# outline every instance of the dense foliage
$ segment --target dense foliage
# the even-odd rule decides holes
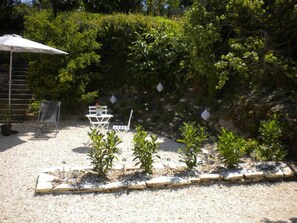
[[[193,86],[199,86],[200,97],[206,98],[204,103],[214,110],[218,110],[219,119],[232,120],[236,127],[255,136],[261,120],[276,112],[280,115],[280,119],[287,125],[282,141],[287,143],[297,158],[297,143],[295,138],[297,133],[296,112],[296,104],[297,94],[296,90],[297,80],[297,34],[297,15],[296,0],[289,1],[285,0],[271,1],[256,0],[252,1],[222,0],[224,1],[213,0],[207,1],[196,0],[186,16],[185,31],[191,45],[190,49],[191,71],[187,73],[187,77],[192,80]]]
[[[208,95],[212,97],[215,88],[220,89],[236,85],[249,87],[248,83],[260,86],[268,85],[272,87],[285,87],[292,86],[290,82],[297,82],[296,69],[297,48],[295,44],[297,39],[296,32],[297,13],[294,7],[297,1],[288,1],[284,0],[276,1],[261,1],[263,0],[249,1],[222,0],[201,1],[197,0],[188,13],[186,27],[187,33],[192,43],[192,53],[193,67],[196,72],[192,77],[198,81],[208,79],[208,87],[212,88]]]
[[[165,23],[167,32],[170,32],[174,26],[179,26],[176,22],[159,17],[147,17],[140,15],[129,15],[117,14],[110,16],[104,16],[101,21],[98,21],[98,27],[99,27],[97,40],[102,44],[100,52],[101,58],[101,62],[96,69],[101,76],[100,81],[105,87],[105,90],[112,90],[127,87],[134,87],[140,84],[137,80],[144,74],[141,72],[131,72],[131,67],[138,65],[129,63],[128,64],[130,49],[134,41],[137,41],[139,35],[150,32],[151,28],[156,30],[163,29]],[[149,84],[152,81],[147,80]],[[144,61],[140,61],[141,64]]]
[[[79,13],[69,13],[61,14],[54,18],[45,13],[39,13],[32,16],[26,16],[26,28],[25,33],[28,38],[59,48],[69,53],[67,56],[47,55],[32,55],[29,74],[28,78],[30,86],[38,98],[56,98],[63,101],[67,107],[82,102],[91,102],[99,94],[111,92],[111,91],[129,86],[131,88],[141,84],[138,80],[144,78],[139,78],[144,72],[134,72],[131,76],[131,66],[138,66],[136,62],[132,64],[128,62],[130,48],[142,33],[148,33],[150,29],[161,30],[164,35],[178,25],[178,23],[158,17],[146,17],[139,15],[125,15],[119,14],[111,16],[105,16],[93,14]],[[175,63],[171,62],[172,68],[170,68],[173,73],[170,78],[173,83],[178,70],[172,70],[178,66],[175,58]],[[154,86],[157,78],[146,80],[147,85]],[[175,39],[173,38],[166,40],[166,44],[172,45]],[[161,75],[155,72],[155,77],[169,78],[165,74]],[[161,70],[161,64],[156,64],[156,69]],[[162,57],[162,50],[155,53]],[[164,23],[169,27],[164,29]],[[176,53],[174,57],[180,57]],[[140,65],[144,61],[139,61]]]
[[[21,0],[1,0],[0,3],[0,34],[15,33],[20,33],[23,31],[24,27],[24,15],[28,14],[28,8],[21,4]]]
[[[30,68],[28,76],[29,85],[38,98],[53,99],[58,99],[63,101],[67,107],[78,103],[84,99],[88,99],[88,95],[96,95],[96,92],[86,92],[86,86],[93,73],[87,68],[92,64],[98,63],[100,58],[96,51],[99,49],[100,45],[96,40],[97,30],[90,15],[82,14],[62,14],[54,19],[50,20],[47,14],[40,13],[34,16],[28,16],[25,23],[26,27],[25,33],[26,37],[52,46],[68,52],[68,55],[30,55],[31,59]]]
[[[180,81],[185,75],[187,70],[187,46],[181,34],[180,27],[176,24],[170,31],[167,23],[167,27],[157,29],[153,28],[142,34],[138,34],[137,40],[133,42],[130,48],[129,61],[131,64],[131,73],[135,76],[134,80],[142,87],[149,86],[153,82],[155,87],[159,82],[166,83],[166,88],[169,92],[174,90]]]

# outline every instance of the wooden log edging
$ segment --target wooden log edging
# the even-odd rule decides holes
[[[283,162],[274,163],[269,161],[269,165],[275,165],[276,169],[256,170],[257,171],[247,169],[237,170],[230,170],[217,173],[198,173],[193,176],[182,177],[178,176],[161,176],[152,178],[145,180],[122,181],[110,182],[77,184],[73,183],[63,183],[58,177],[51,174],[53,171],[63,169],[63,167],[49,168],[41,171],[38,176],[35,191],[35,193],[41,194],[56,193],[68,194],[77,193],[91,193],[98,192],[105,193],[116,192],[126,190],[141,190],[153,188],[171,188],[182,187],[197,184],[222,182],[243,183],[276,180],[276,181],[281,180],[294,178],[296,175],[295,169],[288,164]],[[86,166],[81,166],[79,167],[71,168],[71,170],[90,170],[93,168]],[[159,164],[155,164],[159,168],[161,168]],[[123,168],[122,166],[118,166],[115,168]],[[262,165],[267,163],[259,163]],[[135,169],[136,167],[130,167]]]

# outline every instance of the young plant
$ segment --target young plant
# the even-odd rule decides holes
[[[260,150],[261,158],[265,160],[279,161],[283,159],[287,153],[283,147],[279,139],[280,138],[282,134],[282,130],[280,125],[277,119],[276,115],[274,115],[273,118],[267,121],[262,121],[260,124],[259,132],[260,136],[259,136],[261,143]]]
[[[181,155],[181,161],[185,163],[186,164],[188,169],[192,169],[196,166],[197,162],[197,155],[201,150],[201,146],[203,142],[207,139],[206,128],[198,125],[197,128],[195,122],[191,122],[193,123],[183,123],[183,124],[179,129],[181,133],[182,139],[178,139],[177,141],[183,143],[185,146],[185,148],[179,148],[178,150]]]
[[[150,140],[147,139],[148,135],[148,132],[144,131],[142,127],[140,126],[136,126],[136,132],[133,137],[134,148],[133,149],[133,155],[135,158],[134,157],[133,161],[138,160],[136,164],[136,165],[140,164],[141,169],[143,167],[146,174],[152,174],[153,164],[153,157],[154,155],[159,158],[161,158],[155,153],[157,153],[158,143],[156,142],[157,140],[157,136],[155,135],[150,135]]]
[[[239,162],[239,160],[243,155],[245,147],[246,144],[244,139],[241,137],[230,131],[225,130],[227,129],[222,128],[222,132],[219,138],[217,149],[220,155],[222,156],[224,164],[229,168],[234,168]]]
[[[112,167],[114,159],[118,159],[117,158],[114,154],[118,152],[118,147],[117,147],[121,142],[120,138],[116,135],[115,131],[107,132],[106,137],[107,138],[104,138],[104,134],[100,133],[97,129],[92,129],[92,132],[88,134],[92,142],[92,146],[91,150],[88,154],[91,160],[91,162],[93,166],[93,170],[97,172],[99,176],[106,176],[107,173]]]

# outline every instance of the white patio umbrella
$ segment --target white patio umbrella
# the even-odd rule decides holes
[[[11,109],[11,95],[12,75],[12,60],[13,52],[22,52],[35,53],[56,54],[69,54],[65,52],[36,42],[23,38],[21,36],[14,34],[11,35],[5,35],[0,37],[0,50],[3,51],[9,51],[10,53],[10,60],[9,81],[9,109]]]

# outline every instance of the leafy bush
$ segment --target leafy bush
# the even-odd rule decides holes
[[[224,128],[222,128],[222,132],[219,136],[219,138],[218,142],[217,149],[219,153],[223,158],[224,163],[228,168],[232,168],[236,166],[239,162],[239,160],[242,156],[244,152],[245,146],[245,140],[241,137],[230,131],[228,131]]]
[[[97,172],[99,176],[106,176],[107,173],[109,169],[111,169],[113,164],[113,160],[118,158],[115,155],[116,152],[118,152],[118,147],[117,147],[121,142],[120,138],[116,135],[115,131],[107,132],[106,137],[107,138],[104,138],[104,134],[100,133],[97,129],[92,129],[91,133],[88,133],[89,136],[92,142],[92,146],[91,150],[88,155],[90,157],[92,165],[93,165],[93,170]]]
[[[165,88],[172,91],[179,81],[185,75],[187,67],[188,52],[187,51],[187,45],[178,29],[171,32],[169,28],[163,27],[159,27],[158,29],[152,28],[144,33],[137,35],[137,40],[131,44],[129,58],[130,56],[131,70],[132,74],[136,77],[136,81],[142,86],[148,86],[155,85],[160,81],[167,84]]]
[[[282,160],[285,156],[287,154],[282,145],[279,139],[282,135],[282,129],[279,122],[277,120],[277,116],[275,115],[274,114],[273,118],[267,121],[261,121],[259,130],[261,145],[259,151],[262,159],[267,160],[278,161]]]
[[[38,114],[39,110],[40,110],[41,102],[43,100],[36,100],[32,102],[29,106],[29,112],[34,114]]]
[[[57,48],[66,51],[69,55],[61,55],[33,54],[27,55],[30,60],[28,78],[29,86],[38,99],[44,98],[47,99],[58,99],[62,101],[65,106],[75,106],[82,101],[89,92],[87,86],[94,73],[88,68],[92,64],[98,63],[100,58],[96,51],[100,48],[100,44],[96,41],[97,31],[98,30],[91,15],[82,13],[62,13],[54,19],[49,14],[43,13],[39,13],[26,17],[25,25],[25,37]]]
[[[143,75],[143,73],[136,73],[133,76],[130,69],[133,63],[128,63],[130,48],[133,42],[137,40],[139,35],[155,30],[154,35],[161,29],[163,34],[168,36],[164,39],[158,38],[160,43],[160,47],[165,50],[168,45],[168,54],[161,56],[162,50],[157,51],[160,57],[168,58],[162,65],[166,65],[168,73],[172,71],[176,73],[178,69],[172,68],[179,65],[180,60],[177,59],[182,51],[181,41],[175,42],[175,33],[169,33],[175,30],[180,30],[181,26],[179,22],[159,17],[153,17],[140,15],[124,14],[103,15],[79,12],[63,13],[54,18],[49,14],[41,12],[26,17],[25,26],[25,37],[56,47],[69,53],[68,55],[29,55],[31,63],[30,64],[28,78],[29,85],[37,99],[43,98],[48,99],[60,99],[66,107],[71,109],[81,103],[89,103],[100,94],[104,93],[107,94],[114,90],[130,88],[140,86],[139,82],[135,81],[138,77]],[[156,82],[155,78],[153,83],[145,77],[147,82],[154,86]],[[171,80],[175,80],[175,75],[169,75]],[[163,70],[158,67],[158,72]],[[160,76],[166,77],[164,73]],[[158,49],[157,45],[153,48]]]
[[[157,152],[158,144],[156,141],[158,136],[154,135],[150,135],[151,142],[147,139],[148,135],[148,132],[144,131],[142,127],[140,126],[136,126],[136,132],[133,137],[134,146],[133,151],[133,156],[135,156],[134,160],[132,161],[138,160],[137,164],[136,165],[140,164],[140,168],[144,168],[145,173],[150,174],[152,174],[153,162],[153,157],[154,155],[159,158],[161,158],[156,154]]]
[[[182,160],[187,166],[190,171],[197,163],[197,153],[199,153],[201,149],[200,148],[203,142],[207,139],[206,128],[201,126],[196,126],[195,122],[191,122],[193,123],[183,123],[183,126],[179,129],[181,133],[182,137],[182,139],[178,139],[177,141],[182,143],[185,144],[185,148],[179,148],[179,153],[181,154]]]

